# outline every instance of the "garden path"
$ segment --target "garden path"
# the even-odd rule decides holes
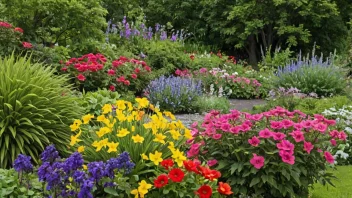
[[[230,104],[230,109],[236,109],[241,111],[244,110],[252,110],[253,106],[263,104],[265,104],[265,100],[259,99],[246,100],[238,99],[231,99],[229,100]],[[177,114],[175,115],[177,119],[181,120],[184,125],[188,127],[194,122],[199,121],[197,122],[201,122],[203,118],[206,113],[201,114],[197,113],[193,114]]]

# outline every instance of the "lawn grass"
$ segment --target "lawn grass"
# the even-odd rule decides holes
[[[352,198],[352,166],[339,166],[338,165],[337,170],[333,170],[332,173],[339,179],[337,180],[333,180],[333,184],[337,187],[336,188],[332,186],[323,186],[319,184],[316,184],[310,194],[313,195],[309,198]]]

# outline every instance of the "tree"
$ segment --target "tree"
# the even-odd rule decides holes
[[[302,43],[309,43],[311,34],[311,30],[307,27],[317,28],[322,26],[325,19],[339,14],[337,4],[328,0],[238,0],[234,1],[222,0],[212,1],[214,0],[202,0],[203,10],[203,16],[213,31],[217,31],[221,33],[221,37],[228,43],[234,44],[237,48],[245,48],[249,56],[249,61],[253,66],[258,63],[260,47],[267,48],[270,46],[274,49],[279,46],[288,46],[286,47],[296,46]]]
[[[47,45],[52,45],[56,43],[64,45],[81,43],[88,39],[104,40],[103,28],[105,28],[106,22],[104,16],[108,13],[101,5],[100,0],[26,0],[25,4],[22,0],[0,0],[1,3],[5,8],[3,16],[12,23],[24,29],[24,35],[32,40],[43,43]]]

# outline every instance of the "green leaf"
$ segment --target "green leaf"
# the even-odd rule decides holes
[[[118,191],[115,189],[111,187],[106,187],[105,189],[104,187],[104,192],[105,192],[111,195],[118,196],[119,196]]]
[[[260,178],[258,177],[254,177],[251,182],[249,186],[251,187],[259,183],[260,182]]]

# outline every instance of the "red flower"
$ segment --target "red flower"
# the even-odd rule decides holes
[[[184,173],[181,169],[177,168],[175,168],[171,170],[168,175],[169,175],[169,178],[174,182],[180,182],[182,181],[184,177]]]
[[[109,69],[108,71],[108,75],[111,76],[115,75],[115,70]]]
[[[233,194],[232,190],[231,192],[231,186],[230,188],[229,184],[221,182],[219,182],[219,186],[218,186],[217,190],[220,194],[229,195]]]
[[[122,82],[122,83],[126,80],[124,76],[120,76],[122,77],[116,78],[117,83],[118,82]]]
[[[115,86],[114,85],[110,85],[109,90],[111,91],[115,91]]]
[[[187,170],[191,172],[195,172],[195,173],[199,174],[199,172],[197,168],[200,164],[195,162],[191,160],[186,160],[188,161],[183,161],[184,166],[186,169]]]
[[[174,165],[174,161],[173,163],[172,159],[164,159],[161,163],[161,164],[166,170],[170,170],[168,169]]]
[[[137,78],[137,75],[133,73],[131,76],[134,80],[135,79]]]
[[[205,178],[210,180],[211,181],[215,180],[213,179],[218,179],[221,175],[221,173],[220,172],[216,170],[212,170],[206,167],[199,166],[198,168],[199,168],[201,173]]]
[[[139,68],[135,68],[134,72],[137,74],[141,71],[140,70]]]
[[[123,64],[125,62],[123,62],[119,60],[114,60],[112,63],[113,67],[117,67],[116,68]]]
[[[31,43],[27,42],[22,42],[23,47],[29,49],[33,47]]]
[[[154,186],[157,188],[161,188],[168,184],[168,176],[165,174],[161,174],[163,175],[159,175],[154,181]]]
[[[212,190],[210,186],[206,185],[204,185],[200,187],[196,192],[197,196],[198,194],[200,198],[210,198],[212,194]]]
[[[4,22],[0,21],[0,27],[11,28],[12,26],[12,25],[6,22]]]
[[[144,69],[149,72],[151,71],[151,68],[149,66],[145,66]]]
[[[130,85],[130,81],[128,80],[126,80],[122,83],[125,83],[123,84],[129,86]]]
[[[23,29],[18,27],[17,27],[13,30],[17,32],[23,33]]]
[[[192,53],[192,55],[190,55],[190,59],[193,60],[195,59],[195,57]]]
[[[84,75],[80,74],[77,76],[77,79],[80,81],[85,81],[86,79]]]
[[[67,72],[65,71],[67,71],[67,67],[63,67],[62,69],[61,67],[61,71]]]

